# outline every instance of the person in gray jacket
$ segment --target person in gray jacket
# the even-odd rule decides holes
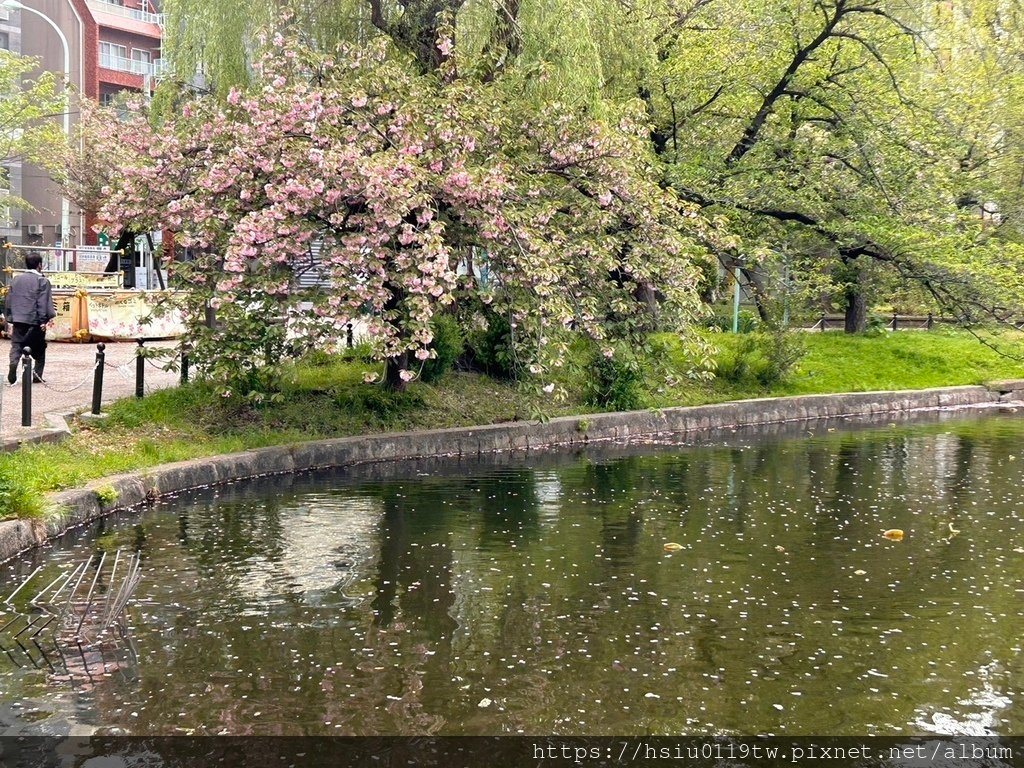
[[[4,314],[12,325],[11,336],[10,364],[8,380],[12,385],[16,382],[18,366],[25,346],[29,347],[35,364],[32,382],[43,382],[46,348],[45,327],[56,315],[50,282],[41,274],[42,258],[38,253],[30,253],[24,258],[27,271],[16,276],[9,286],[5,301]]]

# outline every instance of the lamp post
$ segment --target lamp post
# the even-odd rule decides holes
[[[63,47],[64,63],[64,92],[67,97],[70,80],[70,50],[67,38],[57,24],[48,16],[40,11],[28,7],[17,0],[0,0],[0,7],[9,9],[26,11],[36,15],[48,24],[56,33]],[[63,195],[61,214],[61,246],[63,247],[69,237],[70,223],[70,199]],[[70,103],[67,103],[64,108],[63,121],[63,127],[66,138],[70,143],[71,136],[70,121]],[[66,259],[66,256],[62,254],[62,259]]]

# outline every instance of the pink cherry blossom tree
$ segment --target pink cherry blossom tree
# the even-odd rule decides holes
[[[659,291],[661,318],[683,331],[699,311],[697,263],[717,236],[715,227],[652,180],[642,122],[626,112],[611,121],[597,121],[555,103],[539,110],[506,103],[480,83],[417,73],[374,48],[344,49],[333,58],[304,51],[294,40],[275,39],[276,54],[262,59],[250,90],[186,103],[179,116],[154,126],[141,114],[123,123],[87,114],[85,124],[94,152],[117,159],[121,166],[105,187],[99,219],[106,228],[170,229],[195,258],[172,266],[182,286],[196,362],[230,394],[257,394],[272,390],[285,325],[271,321],[282,318],[311,344],[336,343],[354,318],[365,320],[388,387],[402,388],[431,354],[431,319],[467,289],[509,316],[530,371],[541,372],[565,359],[571,333],[583,333],[603,344],[642,331],[652,286]],[[311,292],[297,291],[292,270],[317,245],[330,288]],[[493,281],[484,287],[458,280],[458,268],[471,247],[484,254]],[[203,324],[210,307],[217,311],[216,326]]]

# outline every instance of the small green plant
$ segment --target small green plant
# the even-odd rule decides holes
[[[312,350],[303,357],[303,362],[311,367],[318,368],[326,367],[332,364],[336,356],[322,350]]]
[[[372,343],[365,339],[354,343],[353,347],[344,349],[343,358],[349,360],[368,362],[374,360],[374,352]]]
[[[577,421],[576,428],[577,431],[582,434],[586,434],[589,429],[590,425],[589,420],[585,419],[581,419]]]
[[[7,463],[0,470],[0,519],[41,517],[43,510],[41,496],[26,484],[23,478],[14,476],[11,464]]]
[[[105,485],[96,489],[95,492],[97,499],[102,507],[111,507],[116,503],[119,497],[118,491],[110,485]]]

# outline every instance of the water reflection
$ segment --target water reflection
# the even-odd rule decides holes
[[[1020,700],[1024,539],[1019,520],[1024,501],[1016,456],[1024,425],[1012,417],[950,423],[890,426],[853,432],[819,430],[800,439],[739,434],[722,446],[613,448],[580,456],[498,457],[494,462],[414,465],[401,477],[373,467],[362,477],[344,473],[227,487],[132,518],[104,522],[4,571],[7,582],[43,563],[40,579],[95,548],[131,547],[144,553],[146,572],[133,618],[138,662],[130,675],[110,675],[87,690],[70,690],[43,670],[0,667],[4,699],[31,703],[31,718],[14,709],[0,717],[10,731],[119,728],[134,733],[743,733],[1015,733],[1024,725]],[[902,543],[880,537],[888,527],[907,531]],[[666,554],[668,540],[683,547]]]

